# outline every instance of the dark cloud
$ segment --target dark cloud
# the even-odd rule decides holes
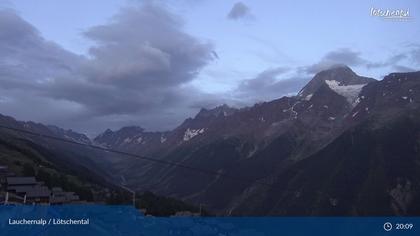
[[[200,69],[212,59],[213,55],[212,46],[201,42],[182,31],[182,24],[181,20],[164,9],[155,5],[146,5],[141,8],[125,8],[116,16],[110,24],[94,27],[84,33],[87,37],[97,42],[97,46],[90,49],[90,54],[94,57],[90,62],[90,77],[98,82],[111,84],[128,88],[139,87],[156,87],[175,86],[192,80]]]
[[[59,78],[68,77],[74,74],[79,74],[78,69],[83,61],[82,57],[69,52],[63,49],[57,45],[42,38],[37,30],[31,25],[16,15],[16,13],[10,10],[0,10],[0,74],[3,86],[21,86],[25,84],[34,86],[55,78]]]
[[[247,19],[252,19],[254,18],[252,14],[251,13],[250,8],[242,2],[238,2],[236,3],[235,3],[230,11],[227,16],[227,18],[232,20]]]
[[[139,7],[122,9],[109,23],[88,29],[84,34],[89,39],[95,42],[95,46],[90,48],[88,57],[74,54],[49,41],[45,40],[35,28],[11,10],[0,10],[0,88],[2,106],[0,111],[26,119],[34,119],[92,132],[105,128],[125,125],[126,122],[134,122],[150,129],[168,129],[192,111],[186,103],[200,94],[187,84],[194,79],[201,69],[214,58],[214,50],[211,44],[203,42],[184,32],[182,19],[172,14],[160,5],[147,3]],[[61,122],[64,114],[66,122]]]
[[[145,5],[140,8],[125,8],[108,24],[94,27],[84,33],[88,38],[93,40],[99,45],[89,49],[92,57],[84,68],[88,79],[85,84],[94,84],[94,87],[84,86],[85,91],[80,92],[81,96],[76,99],[84,99],[86,104],[91,104],[92,108],[103,114],[109,114],[118,113],[122,114],[143,111],[160,110],[171,107],[186,98],[180,87],[193,80],[201,68],[213,59],[213,47],[209,44],[203,43],[182,31],[182,23],[181,19],[162,8],[155,5]],[[103,98],[107,98],[108,104],[103,104]],[[67,83],[62,89],[70,87]],[[56,94],[61,97],[66,94]],[[66,97],[71,99],[71,94]]]

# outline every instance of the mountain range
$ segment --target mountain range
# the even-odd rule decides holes
[[[239,109],[224,105],[211,109],[202,109],[195,117],[187,119],[175,129],[164,132],[149,132],[140,127],[124,127],[117,131],[107,130],[92,140],[85,136],[72,131],[30,122],[18,122],[8,117],[0,116],[0,124],[17,126],[39,132],[48,132],[66,139],[132,153],[154,159],[186,166],[190,169],[109,153],[83,152],[90,157],[82,161],[83,166],[115,183],[121,182],[138,191],[152,191],[158,194],[177,198],[196,205],[203,205],[212,212],[222,215],[383,215],[420,215],[420,72],[392,73],[379,80],[358,75],[346,66],[336,66],[318,73],[296,96],[285,97]],[[51,149],[57,144],[50,144]]]

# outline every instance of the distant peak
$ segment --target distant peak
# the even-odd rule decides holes
[[[223,104],[217,107],[224,108],[232,108],[226,104]]]
[[[346,75],[344,74],[353,75],[357,75],[351,68],[346,65],[342,64],[335,64],[326,69],[319,72],[315,75],[315,77],[318,75],[327,74],[331,74],[331,73],[340,75],[340,73]]]
[[[327,69],[320,72],[316,74],[310,82],[299,92],[299,96],[305,97],[313,93],[323,86],[326,85],[327,81],[333,81],[340,85],[355,85],[366,84],[370,82],[375,81],[374,79],[357,75],[351,68],[346,65],[340,64],[336,64]]]
[[[211,109],[201,108],[201,109],[197,115],[196,114],[196,118],[213,117],[217,117],[221,115],[226,116],[230,115],[236,111],[236,108],[233,108],[227,105],[227,104],[223,104]]]
[[[113,131],[112,130],[108,128],[109,129],[106,129],[104,133],[113,133]]]
[[[331,65],[327,70],[342,69],[350,70],[352,69],[348,66],[344,64],[333,64],[335,65]]]

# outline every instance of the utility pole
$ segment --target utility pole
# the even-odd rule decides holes
[[[206,206],[207,204],[200,203],[199,208],[199,212],[200,216],[203,216],[203,211],[202,213],[203,209],[203,205]]]
[[[121,187],[131,193],[132,193],[132,198],[133,196],[132,203],[134,208],[136,207],[135,203],[136,199],[135,201],[136,197],[136,192],[123,185],[121,185]]]
[[[126,181],[123,175],[121,175],[121,184],[120,186],[124,189],[131,193],[132,193],[133,198],[132,201],[133,207],[136,208],[135,201],[136,196],[136,192],[125,186],[126,185]]]

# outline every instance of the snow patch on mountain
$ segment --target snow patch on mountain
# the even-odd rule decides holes
[[[366,84],[346,85],[340,85],[340,82],[339,82],[335,80],[325,80],[326,84],[335,92],[340,95],[346,98],[349,103],[353,105],[359,94],[362,89]]]
[[[162,143],[166,142],[167,138],[163,136],[160,137],[160,142]]]
[[[136,142],[140,144],[141,143],[143,142],[143,138],[141,136],[137,138],[136,141]]]
[[[352,114],[352,116],[353,118],[357,116],[359,112],[360,111],[356,111],[356,112]]]
[[[359,104],[361,100],[360,96],[359,98],[358,96],[352,104],[353,108],[354,107],[358,104]]]
[[[313,94],[310,94],[306,96],[305,99],[307,101],[308,101],[312,98]]]
[[[205,132],[204,128],[198,129],[191,129],[189,128],[185,131],[183,139],[184,141],[188,141],[195,137],[196,136]]]

